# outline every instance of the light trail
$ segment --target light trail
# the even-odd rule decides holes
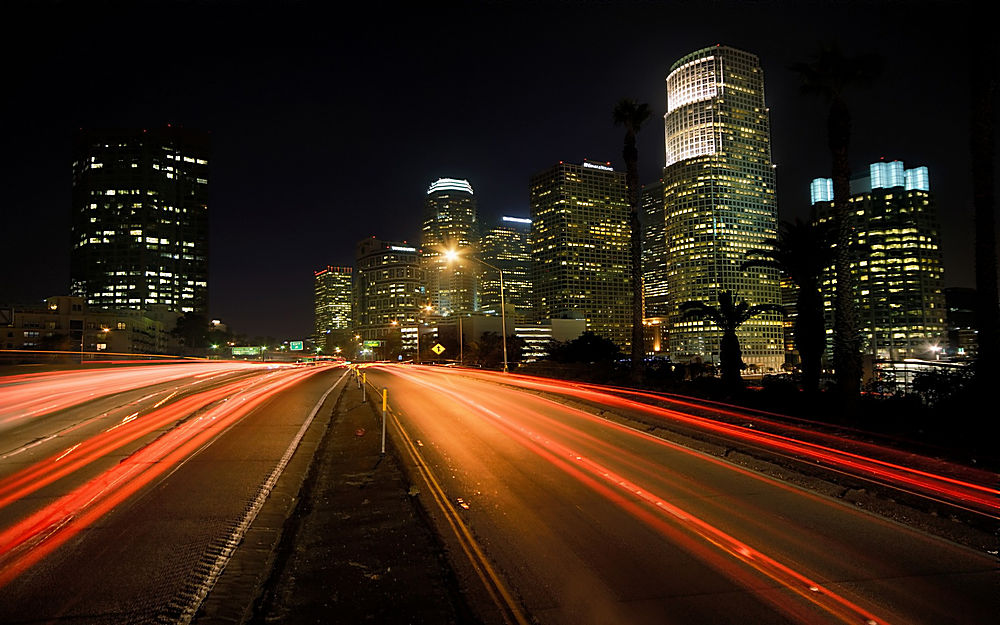
[[[142,387],[198,375],[218,375],[260,367],[260,364],[236,362],[201,362],[182,364],[160,364],[144,366],[67,371],[0,377],[0,430],[12,423],[31,417],[36,417],[79,404],[95,398],[108,396]]]
[[[662,421],[679,424],[781,454],[799,461],[807,461],[851,476],[858,477],[918,496],[961,508],[995,519],[1000,519],[1000,489],[996,485],[999,479],[996,474],[975,470],[865,442],[852,440],[768,420],[769,426],[802,436],[822,440],[823,444],[795,438],[789,434],[780,434],[758,430],[750,430],[743,426],[652,405],[620,397],[594,387],[523,376],[498,376],[475,372],[435,370],[445,375],[460,374],[479,379],[568,396],[609,407],[638,412]],[[931,470],[925,467],[945,467],[947,473],[973,475],[978,481],[957,478]],[[752,414],[726,410],[725,415],[743,420],[763,418]],[[848,451],[843,447],[863,449],[871,455]],[[689,406],[708,411],[706,406],[685,402]],[[895,462],[874,456],[894,458]]]
[[[0,533],[0,586],[5,585],[163,474],[174,470],[207,444],[274,395],[316,373],[322,369],[285,370],[274,379],[250,389],[245,389],[236,397],[241,400],[221,403],[202,414],[173,428],[126,459]]]
[[[496,423],[527,447],[582,483],[589,486],[608,500],[674,541],[690,547],[688,541],[678,540],[675,526],[683,528],[837,619],[845,623],[884,624],[888,621],[777,559],[766,554],[648,489],[577,450],[559,442],[519,421],[525,410],[498,412],[461,393],[431,382],[420,376],[390,366],[383,370],[447,397]],[[759,593],[760,587],[714,558],[706,557],[702,549],[695,549],[702,559],[751,590],[761,598],[789,616],[802,616],[797,609],[765,593]],[[646,504],[645,508],[638,507],[632,502],[621,498],[623,492]],[[640,432],[618,426],[628,433],[647,439],[660,440]],[[649,510],[657,512],[659,517],[650,517]],[[610,423],[599,419],[600,424]],[[604,484],[596,489],[595,484]],[[663,520],[670,522],[665,527]]]
[[[52,483],[77,471],[122,447],[154,432],[167,427],[198,410],[239,392],[267,382],[268,377],[249,382],[241,381],[188,396],[165,407],[158,408],[139,418],[134,414],[104,431],[74,446],[73,449],[82,448],[70,462],[57,464],[68,452],[39,461],[5,478],[0,481],[0,509]]]

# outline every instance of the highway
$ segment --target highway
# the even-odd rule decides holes
[[[571,405],[514,387],[541,383],[512,376],[403,365],[365,367],[368,382],[388,389],[393,439],[422,477],[421,488],[455,560],[469,559],[463,574],[468,586],[478,578],[497,605],[498,622],[589,623],[994,623],[1000,611],[1000,570],[996,556],[966,548],[879,517],[835,499],[818,495],[605,419]],[[997,481],[981,489],[977,483],[956,480],[989,509]],[[905,473],[879,479],[909,479]],[[610,400],[589,396],[592,404]],[[796,442],[784,431],[785,444]]]
[[[190,622],[232,547],[238,542],[322,398],[344,374],[344,368],[279,366],[239,363],[192,363],[102,369],[0,378],[0,622],[135,623]]]

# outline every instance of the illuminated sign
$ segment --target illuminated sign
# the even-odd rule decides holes
[[[289,349],[292,351],[299,351],[303,350],[304,346],[303,345],[303,341],[291,341],[289,344]]]
[[[381,340],[365,340],[362,345],[367,348],[370,347],[379,347],[383,344]]]
[[[584,162],[583,165],[584,168],[588,168],[597,169],[603,171],[614,171],[612,167],[603,165],[600,165],[588,162]]]
[[[394,251],[417,252],[416,248],[410,247],[397,246],[393,245],[394,246],[390,246],[390,249]]]
[[[523,218],[519,218],[508,216],[503,216],[501,221],[527,224],[531,224],[531,219]]]
[[[257,346],[252,347],[232,347],[232,356],[246,356],[259,355],[261,347]]]

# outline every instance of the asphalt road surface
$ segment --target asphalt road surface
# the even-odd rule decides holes
[[[423,489],[440,494],[435,515],[454,554],[482,552],[483,563],[465,567],[496,587],[490,592],[504,617],[496,622],[587,623],[995,623],[1000,610],[1000,569],[995,555],[974,551],[878,517],[834,499],[817,495],[548,399],[463,373],[426,367],[388,365],[365,369],[369,383],[388,390],[392,424],[398,423],[397,441],[427,477]]]
[[[240,362],[153,366],[0,378],[0,623],[124,623],[184,622],[191,618],[210,586],[224,553],[235,543],[300,431],[321,398],[345,372],[344,368],[246,365]]]

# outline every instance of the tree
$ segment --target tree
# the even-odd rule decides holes
[[[788,276],[798,287],[796,306],[797,314],[794,330],[794,338],[802,363],[803,390],[812,393],[818,392],[822,358],[826,343],[823,302],[820,287],[822,272],[834,262],[834,249],[831,245],[832,233],[828,224],[813,224],[797,219],[793,222],[781,222],[778,238],[768,241],[769,248],[749,251],[747,260],[741,268],[761,267],[775,269]]]
[[[78,342],[74,342],[68,334],[60,333],[45,334],[41,339],[38,349],[44,351],[68,351],[79,350],[80,346]]]
[[[609,363],[620,359],[622,355],[617,345],[612,341],[591,331],[586,331],[578,337],[570,341],[560,343],[556,342],[550,350],[549,358],[555,362],[568,363],[584,362],[589,363]]]
[[[976,41],[971,60],[972,108],[971,139],[975,240],[976,299],[975,308],[975,322],[977,331],[978,349],[975,374],[976,390],[985,397],[994,395],[992,386],[1000,376],[1000,312],[998,308],[998,290],[994,194],[994,129],[996,77],[995,47],[981,38]]]
[[[876,74],[879,64],[877,57],[871,55],[849,58],[844,56],[836,44],[829,43],[822,46],[811,61],[794,64],[791,69],[801,75],[803,94],[822,96],[830,104],[827,119],[828,146],[832,157],[833,203],[834,207],[836,291],[834,313],[834,360],[839,390],[845,397],[852,398],[860,393],[861,358],[854,284],[851,268],[850,246],[852,231],[849,206],[850,182],[849,149],[851,126],[851,116],[844,97],[846,91],[868,83]]]
[[[466,360],[486,368],[497,369],[501,367],[503,362],[503,345],[501,333],[492,332],[484,332],[479,339],[471,342],[466,347]],[[523,340],[513,335],[508,335],[507,340],[508,360],[515,362],[520,361],[523,344]]]
[[[645,333],[643,323],[643,298],[641,257],[642,243],[642,234],[639,216],[640,192],[638,170],[638,152],[636,146],[636,136],[642,125],[650,116],[648,104],[625,98],[619,101],[613,112],[614,124],[625,126],[623,157],[626,167],[626,185],[630,209],[630,235],[632,302],[631,367],[632,383],[637,384],[641,381],[643,364],[645,356]]]
[[[742,359],[742,352],[736,331],[742,324],[755,316],[769,312],[784,313],[782,306],[775,304],[751,305],[742,300],[737,302],[732,291],[720,291],[718,297],[718,307],[698,301],[690,301],[679,305],[684,319],[709,319],[722,330],[723,335],[720,347],[720,357],[723,383],[732,390],[739,390],[743,386],[741,371],[745,366]]]
[[[208,347],[209,329],[209,319],[203,314],[199,313],[189,312],[178,318],[175,328],[170,332],[173,336],[182,340],[184,345],[188,349],[198,349]]]

